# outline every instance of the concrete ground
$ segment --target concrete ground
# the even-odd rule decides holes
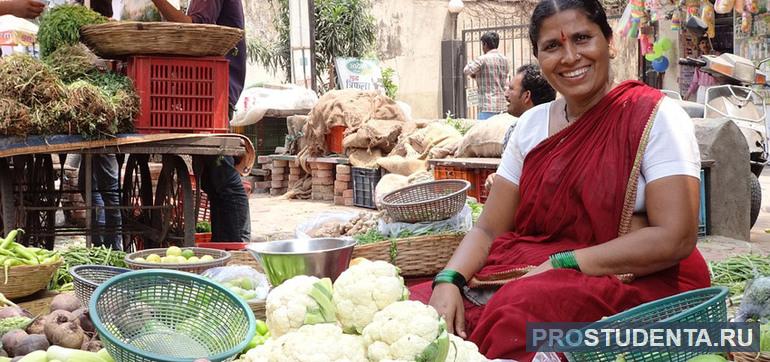
[[[326,212],[371,212],[369,209],[353,207],[335,206],[325,202],[301,200],[287,200],[280,197],[272,197],[262,194],[250,196],[250,204],[252,231],[252,240],[261,241],[285,239],[294,237],[297,226],[312,219],[314,215]],[[753,252],[764,254],[770,254],[770,234],[764,231],[770,231],[770,169],[766,169],[760,178],[763,199],[761,211],[757,222],[751,233],[751,241],[747,242],[715,236],[708,236],[699,240],[698,247],[707,260],[721,260],[731,256]]]

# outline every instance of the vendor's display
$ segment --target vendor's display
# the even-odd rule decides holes
[[[483,122],[476,123],[464,136],[459,146],[454,154],[455,157],[484,157],[499,158],[503,155],[504,139],[505,135],[508,130],[515,121],[515,117],[506,118],[490,119]]]
[[[154,269],[129,272],[110,279],[96,290],[88,307],[96,330],[109,353],[118,361],[172,361],[203,358],[213,361],[229,361],[245,349],[256,333],[256,320],[245,301],[217,283],[197,275],[175,271]]]
[[[359,242],[353,252],[353,258],[388,261],[399,268],[401,275],[412,277],[432,276],[443,269],[464,237],[464,233],[441,233],[432,235],[412,236],[406,236],[395,238],[387,238],[376,232],[362,235],[356,238]]]
[[[163,20],[160,13],[151,0],[123,0],[122,2],[121,20],[129,20],[149,22],[159,22]],[[171,0],[168,2],[178,10],[181,6],[179,0]]]
[[[265,275],[248,266],[228,266],[209,269],[201,275],[219,283],[249,303],[264,302],[270,287]]]
[[[272,286],[277,286],[297,275],[311,275],[321,278],[330,278],[334,280],[346,269],[350,261],[355,241],[347,239],[319,238],[317,239],[298,239],[249,244],[248,249],[259,262],[266,274]]]
[[[49,286],[49,290],[68,291],[73,289],[74,279],[71,269],[80,265],[101,265],[119,268],[126,268],[125,258],[126,252],[112,250],[111,248],[101,246],[99,247],[72,247],[61,252],[63,263],[56,272]]]
[[[236,45],[243,37],[243,30],[231,27],[207,24],[193,24],[162,22],[138,22],[123,21],[85,26],[80,29],[80,36],[83,42],[98,55],[105,58],[114,58],[123,56],[150,55],[182,56],[189,57],[224,56],[234,49]]]
[[[317,319],[305,322],[308,311],[316,311],[320,308],[305,294],[297,294],[282,290],[288,286],[311,284],[320,281],[303,276],[298,276],[272,291],[268,296],[268,303],[284,306],[295,304],[299,307],[287,311],[283,309],[269,309],[267,324],[272,334],[265,342],[241,356],[240,361],[249,362],[298,361],[386,361],[390,360],[409,361],[487,361],[473,344],[447,334],[445,322],[433,308],[419,302],[407,300],[408,291],[396,267],[385,262],[362,260],[357,260],[332,284],[331,301],[336,308],[336,318],[322,322]],[[276,320],[281,321],[287,315],[297,315],[296,322],[292,327],[276,335],[271,313],[277,313]],[[322,296],[328,296],[324,286]]]
[[[215,249],[194,247],[190,248],[180,248],[176,246],[172,246],[168,248],[147,249],[126,255],[125,262],[129,268],[134,270],[151,269],[170,269],[200,274],[211,268],[225,266],[231,258],[231,254],[227,251]]]
[[[35,248],[29,248],[15,242],[16,236],[23,230],[19,229],[10,232],[6,238],[0,238],[0,263],[2,270],[0,276],[0,293],[11,299],[28,296],[46,288],[56,271],[62,263],[62,258],[58,253],[43,249]]]
[[[760,323],[760,352],[756,353],[746,352],[734,354],[734,360],[738,362],[759,362],[770,361],[770,277],[766,276],[753,279],[748,282],[739,307],[736,313],[734,321],[739,322],[747,322]]]
[[[417,222],[445,220],[459,213],[465,204],[470,183],[462,180],[441,180],[413,185],[391,192],[383,197],[382,205],[390,217],[397,221],[413,223]]]
[[[66,4],[55,7],[41,17],[40,21],[40,25],[37,36],[40,47],[41,56],[45,58],[51,54],[60,47],[76,45],[80,42],[80,31],[81,27],[93,24],[101,24],[109,22],[107,18],[84,6]]]
[[[99,265],[80,265],[72,268],[70,272],[72,276],[75,293],[82,306],[87,307],[92,294],[102,283],[115,276],[130,271],[130,269]]]
[[[0,362],[6,356],[20,358],[21,361],[52,361],[56,360],[78,362],[82,361],[107,362],[114,361],[103,347],[96,334],[87,310],[83,308],[73,294],[59,294],[51,302],[50,307],[51,313],[34,317],[18,306],[7,300],[0,293],[0,302],[4,302],[0,312],[0,336],[2,340],[2,349],[0,349]]]

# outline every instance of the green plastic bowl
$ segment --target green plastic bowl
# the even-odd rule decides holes
[[[603,327],[610,328],[622,328],[631,324],[637,325],[658,322],[679,322],[692,323],[727,322],[727,313],[726,300],[728,289],[724,287],[711,287],[686,292],[643,304],[600,321]],[[684,362],[696,356],[704,354],[703,352],[654,352],[630,351],[625,354],[625,361],[644,362],[657,362],[661,361]],[[626,352],[625,347],[614,346],[600,351],[564,353],[570,362],[614,362],[620,354]]]
[[[209,280],[194,274],[169,270],[152,269],[125,273],[110,279],[98,287],[90,299],[89,308],[94,325],[106,349],[115,360],[122,362],[149,361],[174,362],[190,362],[204,357],[212,362],[231,361],[243,350],[255,334],[256,323],[254,315],[245,301],[225,288]]]

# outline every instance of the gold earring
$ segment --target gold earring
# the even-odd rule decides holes
[[[615,49],[611,48],[609,50],[609,58],[611,59],[615,59],[617,55]]]

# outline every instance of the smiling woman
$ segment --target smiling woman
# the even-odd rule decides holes
[[[412,288],[412,298],[428,302],[446,317],[449,330],[476,343],[487,357],[530,361],[535,353],[526,351],[526,322],[591,322],[653,300],[710,285],[706,264],[695,246],[697,228],[700,158],[692,123],[682,109],[658,91],[634,80],[616,84],[611,77],[612,32],[599,0],[543,0],[537,6],[531,19],[530,38],[543,75],[563,98],[534,107],[522,115],[510,139],[481,218],[458,247],[442,275],[452,275],[451,283],[442,278]]]

